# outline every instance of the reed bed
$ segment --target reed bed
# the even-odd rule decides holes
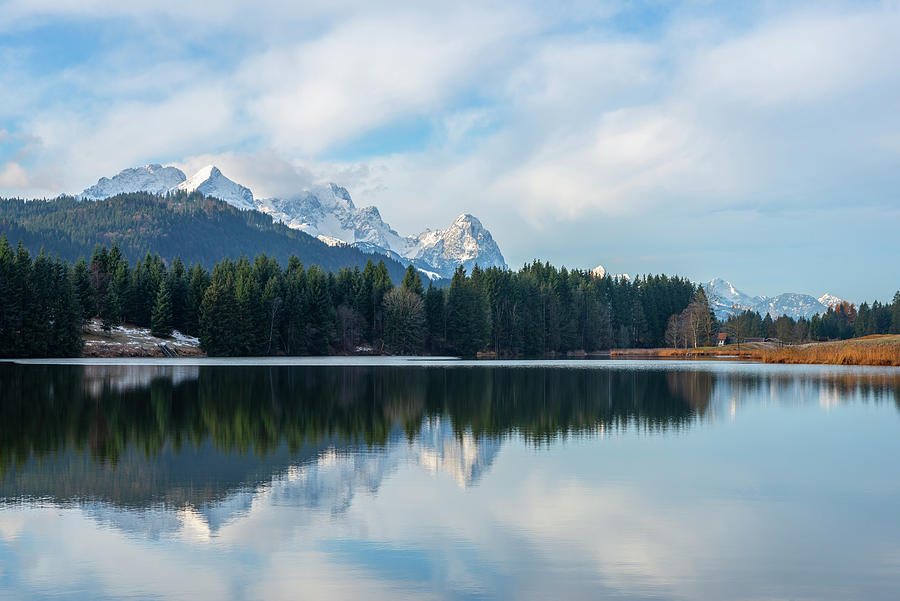
[[[767,349],[759,351],[761,361],[765,363],[800,364],[868,365],[873,366],[900,366],[900,337],[893,336],[869,337],[841,342],[820,343],[797,346],[790,346],[774,349]]]
[[[693,349],[656,348],[652,349],[614,349],[609,352],[612,357],[697,358],[724,356],[769,363],[788,364],[821,364],[887,366],[900,366],[900,335],[877,335],[843,341],[827,342],[790,346],[776,346],[770,343],[753,343],[740,345],[729,345],[722,347],[704,347]]]

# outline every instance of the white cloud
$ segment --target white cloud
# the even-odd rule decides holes
[[[86,121],[70,113],[52,111],[36,115],[28,127],[42,139],[44,144],[59,161],[59,168],[69,186],[84,187],[103,175],[114,174],[122,168],[139,164],[156,157],[183,156],[197,146],[215,147],[227,142],[240,133],[240,126],[235,123],[234,109],[226,88],[221,85],[199,86],[176,92],[161,102],[126,101],[113,107],[95,120]]]
[[[11,161],[4,164],[0,164],[0,187],[14,189],[25,189],[29,187],[29,179],[27,174],[22,166],[15,162]]]
[[[735,7],[681,5],[646,27],[624,30],[607,18],[621,9],[617,2],[594,6],[576,3],[550,9],[539,4],[463,3],[437,7],[405,2],[384,4],[267,2],[251,9],[240,3],[126,3],[45,1],[5,3],[0,9],[17,28],[55,17],[130,22],[147,35],[123,44],[121,52],[40,78],[28,73],[26,60],[16,52],[0,54],[0,84],[11,91],[0,117],[43,140],[39,151],[12,160],[51,194],[80,189],[127,166],[151,161],[174,162],[190,170],[204,161],[219,162],[229,176],[250,186],[258,196],[290,196],[312,180],[331,179],[349,187],[358,204],[376,203],[391,224],[405,233],[440,226],[464,210],[477,214],[493,232],[513,265],[532,257],[537,236],[556,251],[548,259],[572,264],[585,260],[572,244],[572,228],[592,221],[600,232],[607,218],[644,215],[651,220],[675,207],[686,216],[740,206],[814,208],[844,203],[884,202],[898,186],[900,70],[894,68],[900,53],[900,10],[892,4],[766,5],[731,14]],[[426,123],[432,135],[412,151],[391,143],[385,153],[350,162],[329,158],[369,135],[366,146],[397,124]],[[160,60],[138,60],[161,49]],[[10,170],[3,182],[23,181]],[[19,193],[2,184],[0,193]]]
[[[509,22],[504,27],[488,16],[475,13],[460,17],[450,14],[445,20],[401,15],[352,21],[319,38],[291,47],[274,49],[247,61],[240,70],[239,79],[250,92],[248,108],[273,144],[287,151],[309,156],[399,118],[410,118],[445,109],[455,95],[473,84],[492,62],[492,46],[501,35],[509,33]]]
[[[318,176],[298,162],[289,162],[281,154],[269,150],[256,153],[235,153],[205,154],[188,157],[176,165],[189,176],[206,165],[215,164],[226,176],[233,180],[248,186],[257,198],[292,198],[315,182],[321,179],[329,179]]]

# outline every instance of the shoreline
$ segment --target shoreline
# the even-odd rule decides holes
[[[781,345],[774,343],[761,343],[733,344],[720,347],[703,347],[692,349],[658,348],[650,349],[612,349],[610,353],[611,357],[628,358],[638,358],[643,357],[679,359],[726,358],[738,360],[747,360],[770,364],[850,365],[900,367],[900,335],[872,335],[864,337],[839,341],[817,342],[794,345]]]

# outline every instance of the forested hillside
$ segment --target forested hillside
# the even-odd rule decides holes
[[[230,356],[325,354],[356,351],[360,345],[397,354],[442,353],[470,356],[484,350],[514,356],[661,344],[671,315],[690,315],[698,344],[710,340],[715,322],[702,290],[683,279],[652,275],[632,282],[623,278],[597,277],[586,271],[560,269],[537,262],[518,270],[474,268],[469,275],[460,266],[448,288],[424,287],[417,271],[410,265],[395,285],[384,262],[329,272],[291,257],[285,265],[266,255],[217,262],[211,272],[199,264],[187,265],[177,257],[168,267],[159,255],[148,255],[132,264],[118,246],[97,248],[89,260],[82,258],[72,266],[42,253],[33,259],[22,244],[15,249],[0,236],[0,356],[46,356],[78,354],[81,347],[78,331],[82,322],[100,316],[106,329],[125,323],[149,327],[156,336],[167,337],[174,329],[197,336],[209,355]]]
[[[327,271],[336,271],[342,267],[364,266],[372,256],[350,247],[330,247],[314,237],[274,222],[271,217],[255,211],[241,211],[224,202],[195,193],[179,193],[163,197],[146,193],[120,194],[102,201],[86,202],[67,197],[51,200],[0,199],[0,231],[13,243],[21,241],[32,254],[38,254],[42,247],[51,257],[57,255],[73,263],[80,257],[90,257],[96,245],[110,246],[115,243],[126,258],[133,263],[150,253],[159,254],[168,265],[177,257],[189,264],[200,264],[209,269],[220,259],[265,254],[285,264],[293,254],[306,265],[316,265]],[[403,275],[404,265],[378,254],[375,259],[384,261],[389,274],[398,282]]]

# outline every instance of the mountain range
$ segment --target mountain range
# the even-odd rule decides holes
[[[768,313],[773,319],[785,315],[797,319],[801,317],[809,319],[816,314],[823,314],[831,307],[844,301],[839,298],[827,293],[819,297],[797,293],[784,293],[773,296],[751,296],[735,288],[730,281],[720,278],[715,278],[707,282],[700,283],[704,288],[717,318],[724,321],[728,316],[750,310],[764,316]],[[591,270],[592,274],[601,278],[607,275],[613,278],[631,279],[628,274],[610,274],[601,264]]]
[[[302,231],[332,246],[348,245],[369,253],[383,254],[404,264],[411,264],[431,278],[450,278],[457,267],[462,266],[469,270],[477,264],[483,267],[506,267],[505,259],[489,231],[471,214],[463,213],[444,229],[427,229],[416,235],[401,236],[384,221],[376,206],[356,207],[347,189],[333,183],[313,186],[288,198],[256,198],[250,189],[228,178],[215,165],[208,165],[189,178],[177,167],[150,164],[123,170],[111,178],[104,177],[75,197],[84,200],[102,200],[123,193],[145,192],[161,195],[175,191],[196,192],[221,200],[239,209],[260,211],[293,229]]]
[[[808,294],[792,293],[784,293],[773,296],[751,296],[737,289],[727,279],[715,278],[703,284],[717,317],[725,320],[729,315],[751,310],[764,316],[768,313],[774,318],[786,315],[795,319],[802,317],[807,319],[816,314],[824,314],[831,306],[844,302],[839,298],[826,293],[818,298]]]

